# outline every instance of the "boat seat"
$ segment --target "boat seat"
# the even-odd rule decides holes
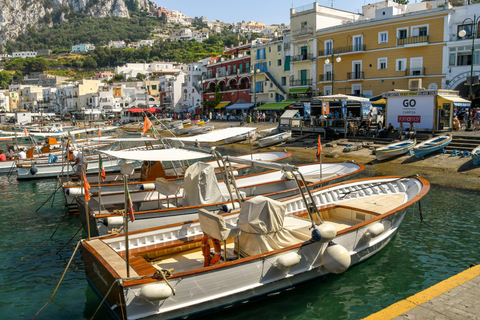
[[[220,215],[214,214],[204,209],[200,209],[198,213],[199,216],[199,220],[202,232],[215,239],[222,241],[224,244],[224,261],[226,261],[226,240],[230,238],[237,238],[237,241],[241,230],[237,227],[226,223],[224,217]]]

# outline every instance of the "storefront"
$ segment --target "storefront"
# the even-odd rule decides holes
[[[418,131],[434,132],[443,131],[451,131],[455,108],[470,108],[470,101],[464,99],[458,96],[458,91],[450,90],[421,90],[419,91],[393,91],[382,94],[384,98],[387,98],[386,111],[386,125],[392,124],[395,127],[399,127],[401,123],[407,124],[414,123]]]

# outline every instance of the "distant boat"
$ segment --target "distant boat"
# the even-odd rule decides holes
[[[206,126],[202,126],[192,127],[194,128],[187,133],[190,135],[195,135],[204,133],[209,132],[214,130],[214,126],[213,125],[210,125]]]
[[[142,133],[142,131],[136,130],[125,130],[127,134],[132,135],[141,135]]]
[[[411,140],[402,141],[398,141],[393,143],[376,149],[375,152],[376,157],[379,161],[394,157],[395,156],[401,155],[406,153],[413,149],[413,148],[416,144],[416,140],[414,139],[409,139]]]
[[[263,147],[272,145],[284,142],[291,138],[291,131],[286,131],[281,133],[280,133],[263,138],[258,140],[259,147]]]
[[[255,131],[253,130],[246,133],[240,134],[236,136],[227,138],[225,139],[225,143],[232,143],[241,141],[245,140],[249,138],[253,138],[255,135]]]
[[[414,152],[416,158],[419,158],[436,151],[439,151],[443,149],[451,142],[452,138],[453,137],[449,134],[445,135],[444,135],[432,138],[421,143],[417,145],[413,148]]]
[[[472,160],[474,165],[476,165],[480,164],[480,146],[477,146],[472,152]]]

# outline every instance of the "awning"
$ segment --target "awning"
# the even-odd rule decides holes
[[[229,103],[230,105],[230,101],[222,101],[213,109],[220,109],[228,105]]]
[[[442,102],[442,100],[452,102],[455,107],[462,107],[460,108],[470,107],[471,105],[471,101],[464,99],[458,96],[452,96],[438,95],[439,101],[441,104]]]
[[[226,107],[225,109],[228,110],[244,110],[248,109],[254,105],[253,103],[237,103],[239,104],[234,104]]]
[[[293,94],[306,93],[308,92],[310,88],[294,88],[289,90],[289,94]]]
[[[386,103],[386,99],[384,98],[374,101],[372,101],[372,105],[385,105]]]
[[[148,109],[136,108],[137,107],[133,108],[132,108],[126,111],[133,113],[138,113],[147,112],[147,111],[151,113],[155,113],[156,112],[156,108],[152,107]]]
[[[286,110],[281,116],[280,118],[293,118],[298,112],[298,110]]]
[[[294,101],[283,101],[285,102],[273,103],[266,103],[256,108],[259,110],[283,110],[284,108],[289,106],[296,102]]]

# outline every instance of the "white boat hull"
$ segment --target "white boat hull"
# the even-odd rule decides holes
[[[281,133],[266,137],[258,140],[258,143],[260,147],[264,147],[284,142],[291,138],[291,133],[290,131],[286,131]]]
[[[164,299],[155,301],[146,301],[141,292],[148,285],[154,283],[164,283],[161,279],[142,283],[130,281],[124,277],[115,276],[124,280],[121,285],[114,286],[111,274],[90,248],[86,251],[84,239],[83,254],[87,276],[97,291],[103,294],[113,285],[115,290],[123,294],[122,301],[115,301],[115,294],[105,298],[110,305],[126,305],[124,310],[112,309],[118,317],[125,311],[125,319],[139,319],[149,317],[153,319],[165,319],[186,317],[242,304],[260,296],[275,294],[280,291],[331,273],[324,260],[325,250],[329,244],[308,240],[297,244],[212,266],[203,267],[203,261],[190,261],[188,254],[184,254],[182,264],[167,259],[158,261],[158,267],[164,269],[179,267],[168,279],[169,284],[175,289],[175,296],[170,295]],[[373,256],[386,246],[394,236],[402,222],[408,207],[423,197],[429,189],[416,178],[407,178],[403,180],[386,178],[378,185],[379,180],[374,178],[365,183],[365,179],[313,191],[314,202],[318,207],[332,205],[341,206],[345,201],[345,208],[327,213],[329,217],[338,221],[337,234],[332,240],[335,244],[343,247],[350,258],[349,266],[359,263]],[[170,243],[178,239],[192,238],[202,233],[199,223],[195,221],[178,226],[168,226],[164,228],[129,234],[129,250],[140,250],[150,248],[160,242]],[[290,225],[285,221],[284,227],[309,237],[311,224],[307,219],[302,222],[293,214],[305,211],[306,207],[300,196],[283,201],[287,207],[286,217],[297,221]],[[125,253],[125,236],[120,236],[95,239],[118,253]],[[354,203],[359,203],[359,208],[367,206],[378,197],[390,197],[379,203],[384,208],[372,210],[349,208]],[[298,256],[299,260],[285,268],[279,266],[279,261],[288,255]],[[372,226],[377,223],[384,227],[380,233],[374,236],[367,235]],[[224,215],[226,223],[235,225],[238,215]],[[189,269],[186,265],[199,265],[198,269]],[[116,271],[125,273],[125,265]],[[392,200],[396,203],[390,207]]]

